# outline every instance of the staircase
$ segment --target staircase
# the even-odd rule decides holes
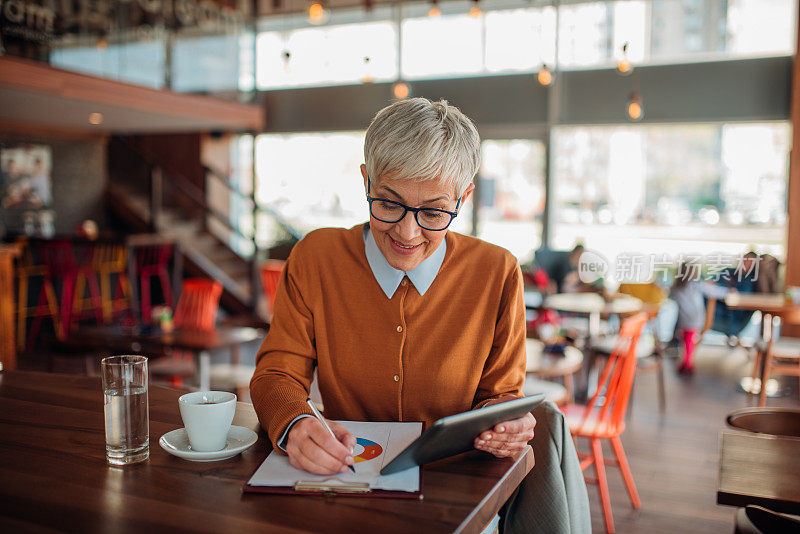
[[[248,235],[240,230],[236,222],[208,205],[205,191],[190,180],[126,138],[112,137],[109,144],[110,157],[124,160],[126,179],[115,179],[112,173],[106,192],[106,205],[112,213],[129,231],[157,233],[174,240],[182,257],[183,268],[187,275],[213,278],[223,284],[221,304],[231,315],[247,314],[263,319],[265,315],[262,292],[258,276],[258,265],[265,255],[257,246],[253,229]],[[223,184],[231,195],[237,195],[249,200],[252,209],[257,209],[253,197],[242,194],[222,175],[204,167],[205,180],[215,180]],[[278,221],[282,228],[296,239],[301,238],[292,228]],[[240,245],[238,253],[231,246],[232,241]]]

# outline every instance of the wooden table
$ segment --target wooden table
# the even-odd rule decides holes
[[[94,348],[115,352],[142,353],[146,355],[148,351],[162,352],[166,348],[189,351],[197,355],[199,360],[198,373],[200,390],[210,390],[210,351],[226,349],[236,350],[243,344],[264,338],[264,330],[246,327],[221,326],[210,332],[186,330],[178,330],[168,333],[157,330],[148,332],[128,329],[117,326],[109,327],[82,327],[76,332],[72,334],[66,344],[72,347]]]
[[[788,322],[800,322],[800,306],[786,301],[784,294],[760,293],[751,293],[731,292],[726,297],[724,301],[727,307],[734,310],[761,311],[763,316],[779,316]]]
[[[261,432],[257,443],[240,456],[219,462],[197,463],[175,458],[158,447],[159,436],[181,426],[177,403],[181,391],[158,387],[150,387],[150,459],[144,463],[123,468],[109,466],[105,461],[103,402],[100,378],[14,371],[0,372],[0,531],[152,532],[163,531],[230,533],[271,532],[375,532],[386,533],[479,532],[489,522],[534,464],[530,446],[514,459],[500,459],[475,451],[424,466],[423,500],[242,494],[242,487],[269,452],[268,442]],[[258,423],[251,405],[239,402],[234,424],[258,430]]]
[[[719,479],[717,497],[718,504],[741,507],[751,504],[763,506],[775,511],[793,514],[800,514],[800,445],[800,439],[751,433],[722,431],[720,445]]]

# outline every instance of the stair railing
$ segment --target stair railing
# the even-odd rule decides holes
[[[206,200],[204,191],[180,172],[170,166],[158,162],[158,158],[145,148],[138,146],[123,138],[115,137],[123,144],[140,157],[149,166],[149,200],[150,214],[148,222],[152,232],[158,232],[161,227],[164,204],[165,188],[168,188],[180,198],[188,200],[203,213],[202,221],[204,228],[209,229],[209,221],[214,221],[220,224],[237,238],[249,244],[247,253],[237,247],[228,246],[248,263],[251,287],[256,288],[259,282],[258,269],[262,254],[257,243],[255,225],[247,232],[243,231],[235,221],[209,204]],[[206,184],[211,177],[226,187],[230,193],[246,201],[252,210],[254,223],[258,214],[258,207],[253,194],[247,195],[237,188],[224,175],[203,166]],[[249,307],[255,312],[258,304],[257,292],[251,292]]]

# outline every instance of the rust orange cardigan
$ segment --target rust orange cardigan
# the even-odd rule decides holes
[[[390,300],[375,280],[364,251],[363,224],[349,229],[322,229],[310,233],[294,247],[278,285],[272,325],[257,355],[256,369],[250,385],[251,397],[261,424],[274,445],[290,422],[299,415],[311,412],[305,402],[316,365],[326,417],[334,419],[378,421],[423,421],[430,424],[436,419],[478,407],[495,398],[520,396],[525,374],[525,326],[522,276],[517,260],[506,250],[471,237],[448,231],[446,257],[432,285],[422,297],[406,277]]]

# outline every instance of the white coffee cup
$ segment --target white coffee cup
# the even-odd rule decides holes
[[[226,446],[227,437],[235,412],[237,396],[233,393],[221,391],[203,391],[185,394],[178,399],[179,409],[189,440],[192,449],[199,452],[210,452],[222,450]]]

